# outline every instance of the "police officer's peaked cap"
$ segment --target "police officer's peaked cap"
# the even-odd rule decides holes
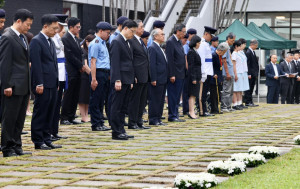
[[[128,20],[128,18],[124,16],[122,16],[118,18],[117,21],[117,25],[123,25],[124,21]]]
[[[157,20],[155,21],[154,21],[153,25],[153,29],[154,27],[157,28],[162,28],[166,25],[165,24],[163,21]]]
[[[192,28],[191,28],[187,30],[187,34],[197,34],[197,30],[196,30]]]
[[[218,30],[216,29],[208,26],[204,26],[205,30],[205,32],[207,32],[211,34],[213,34]]]
[[[150,33],[146,31],[145,30],[141,36],[141,38],[146,38],[150,36]]]
[[[67,26],[67,23],[66,25],[65,21],[68,17],[68,15],[62,14],[52,14],[55,16],[60,20],[58,21],[60,25]]]
[[[105,22],[98,22],[96,26],[97,29],[108,30],[112,30],[112,27],[109,23]]]
[[[219,41],[218,36],[216,36],[212,38],[211,41],[218,41],[218,39]]]

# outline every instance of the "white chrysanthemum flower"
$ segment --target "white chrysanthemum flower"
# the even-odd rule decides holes
[[[293,139],[295,143],[300,145],[300,135],[297,136]]]
[[[190,187],[192,185],[196,185],[200,187],[200,188],[204,187],[204,183],[205,185],[209,183],[210,185],[208,186],[212,186],[217,184],[218,182],[215,176],[215,175],[208,173],[183,173],[177,175],[174,181],[175,186],[178,186],[183,183],[186,187]]]

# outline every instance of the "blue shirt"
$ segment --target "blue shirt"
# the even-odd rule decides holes
[[[228,71],[231,76],[234,76],[233,65],[232,61],[231,60],[230,49],[228,49],[228,51],[224,54],[222,58],[226,58],[227,63]],[[226,75],[225,69],[223,64],[223,69],[222,73],[223,71],[223,76],[227,76]]]
[[[149,48],[152,44],[153,42],[152,35],[150,35],[149,39],[148,37],[147,47]]]
[[[212,54],[213,53],[215,52],[217,48],[212,46],[210,46]]]
[[[109,53],[106,45],[106,41],[102,40],[99,36],[95,36],[97,37],[90,43],[88,49],[89,47],[88,55],[89,65],[91,68],[91,58],[96,58],[96,68],[109,69],[110,69],[110,62]]]
[[[190,41],[188,39],[186,43],[184,46],[183,46],[185,54],[187,55],[189,51],[190,47],[189,46]]]
[[[120,33],[121,32],[117,29],[110,37],[109,40],[109,44],[111,44],[112,40],[116,38]]]

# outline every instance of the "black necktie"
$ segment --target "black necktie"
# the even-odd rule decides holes
[[[54,51],[53,53],[53,44],[51,38],[48,38],[49,43],[50,47],[50,51],[53,56]]]
[[[21,40],[24,44],[26,49],[27,49],[27,46],[23,35],[21,33],[19,36]]]
[[[76,43],[79,48],[81,48],[79,42],[78,38],[75,36],[74,38]]]
[[[147,51],[147,48],[144,43],[142,39],[140,38],[141,45],[142,45],[145,51]]]

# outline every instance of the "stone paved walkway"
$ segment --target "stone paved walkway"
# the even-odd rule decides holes
[[[172,186],[176,174],[184,172],[204,172],[209,162],[228,158],[232,153],[241,152],[246,152],[249,147],[255,145],[271,145],[287,148],[293,147],[292,138],[300,133],[299,105],[272,105],[262,104],[258,107],[252,108],[234,113],[229,113],[208,118],[203,118],[196,120],[187,119],[186,123],[171,123],[167,126],[154,127],[149,130],[133,131],[127,130],[128,134],[133,134],[136,139],[125,141],[112,141],[110,132],[92,132],[89,124],[61,126],[61,135],[68,136],[68,139],[57,141],[56,144],[64,145],[62,149],[47,151],[38,151],[33,149],[33,145],[30,140],[30,134],[23,135],[24,150],[33,152],[33,156],[27,156],[11,158],[0,158],[0,188],[10,189],[14,188],[29,189],[49,188],[64,189],[76,189],[105,187],[110,188],[139,188],[157,186]],[[30,124],[31,116],[26,119],[25,131],[30,131]]]

